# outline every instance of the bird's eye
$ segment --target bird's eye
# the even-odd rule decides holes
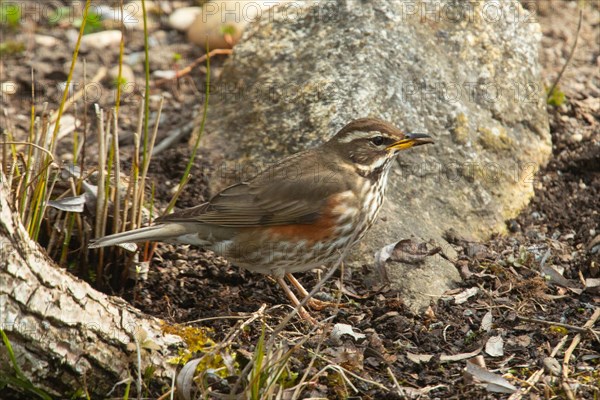
[[[381,136],[376,136],[370,139],[372,143],[376,146],[379,146],[383,144],[384,142],[384,138]]]

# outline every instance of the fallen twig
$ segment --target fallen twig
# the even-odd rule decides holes
[[[544,320],[533,318],[531,318],[520,316],[517,317],[522,321],[538,323],[553,326],[557,326],[561,327],[580,333],[590,333],[595,336],[599,335],[600,331],[591,330],[591,326],[586,328],[586,324],[584,327],[580,327],[568,324],[551,321]]]
[[[214,49],[208,53],[203,55],[199,57],[188,66],[180,70],[178,70],[174,76],[169,78],[163,78],[155,81],[153,86],[156,87],[171,81],[179,79],[184,76],[188,74],[196,67],[206,61],[207,57],[212,57],[215,55],[228,55],[232,54],[233,50],[231,49]]]

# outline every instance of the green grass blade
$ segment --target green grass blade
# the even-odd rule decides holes
[[[90,4],[92,0],[87,0],[84,8],[82,21],[79,34],[77,40],[74,51],[69,72],[66,83],[61,102],[60,103],[53,132],[52,146],[52,152],[56,144],[56,140],[59,130],[60,122],[64,109],[70,89],[70,83],[71,83],[81,43],[82,36],[83,36],[88,14]]]
[[[149,134],[149,125],[150,103],[149,97],[150,95],[150,76],[149,53],[148,31],[147,22],[147,14],[145,0],[141,0],[142,8],[143,25],[144,37],[145,70],[145,82],[144,105],[143,139],[142,167],[148,162],[147,156],[148,157],[147,149]]]
[[[18,364],[11,344],[6,334],[3,329],[0,329],[0,334],[2,337],[3,342],[7,349],[8,355],[14,371],[15,371],[16,377],[12,377],[5,375],[0,375],[0,382],[22,389],[35,394],[40,398],[46,400],[52,400],[52,398],[44,391],[34,386],[23,373]]]
[[[168,214],[173,208],[179,194],[185,185],[189,180],[189,175],[195,159],[205,127],[209,105],[210,89],[210,52],[207,43],[206,54],[206,65],[205,98],[203,106],[203,113],[199,130],[192,151],[191,155],[183,175],[180,181],[178,190],[172,199],[163,214]]]

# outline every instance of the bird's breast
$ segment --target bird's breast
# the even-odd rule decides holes
[[[360,187],[360,196],[363,200],[361,204],[360,211],[359,222],[357,223],[354,243],[355,243],[361,240],[374,223],[378,215],[384,200],[385,193],[389,169],[386,168],[379,179],[373,180],[363,178],[358,186]]]

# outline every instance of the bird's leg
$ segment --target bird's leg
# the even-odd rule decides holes
[[[306,320],[315,325],[317,322],[306,310],[304,307],[299,307],[300,302],[293,292],[291,290],[283,278],[276,277],[276,280],[282,288],[294,307],[299,308],[298,312],[301,318]]]
[[[319,300],[317,299],[311,298],[306,302],[307,306],[313,309],[318,311],[333,305],[332,303]],[[306,297],[310,294],[297,279],[290,273],[286,273],[286,277],[299,292],[302,297]]]

